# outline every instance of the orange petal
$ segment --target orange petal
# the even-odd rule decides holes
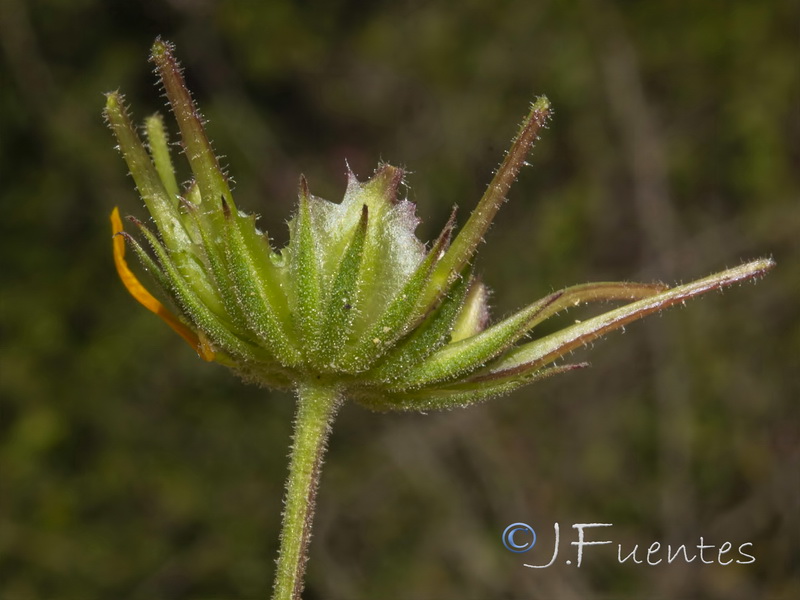
[[[214,360],[214,352],[205,337],[200,337],[193,331],[180,322],[174,315],[143,286],[130,269],[125,259],[125,240],[120,234],[123,230],[123,225],[119,213],[118,207],[115,207],[110,215],[113,237],[113,253],[115,265],[120,278],[128,291],[139,303],[162,319],[192,347],[203,360],[210,361]]]

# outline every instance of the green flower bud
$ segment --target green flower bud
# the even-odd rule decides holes
[[[556,292],[489,326],[485,286],[472,275],[474,254],[551,111],[547,98],[536,98],[496,175],[462,230],[453,239],[455,214],[430,246],[423,243],[413,234],[418,223],[413,204],[397,195],[405,173],[398,168],[382,164],[369,181],[361,182],[350,172],[344,199],[337,204],[312,195],[304,178],[300,180],[297,212],[289,223],[290,241],[284,249],[274,250],[252,216],[239,212],[169,44],[157,39],[151,56],[180,129],[180,135],[194,179],[182,190],[176,181],[163,120],[158,114],[146,120],[147,150],[132,125],[119,92],[108,93],[105,113],[140,194],[157,227],[157,233],[134,219],[144,245],[124,232],[116,209],[113,215],[115,260],[124,284],[139,301],[158,314],[205,358],[227,365],[245,377],[279,389],[318,384],[339,390],[342,396],[377,410],[425,410],[465,405],[505,393],[546,376],[585,365],[553,365],[569,351],[634,320],[704,292],[761,275],[773,266],[771,259],[758,260],[673,289],[658,283],[597,283],[578,285]],[[520,343],[538,324],[556,313],[584,302],[619,300],[627,304],[537,340]],[[167,309],[140,284],[124,261],[125,242],[129,243],[163,295],[171,301],[177,314]]]

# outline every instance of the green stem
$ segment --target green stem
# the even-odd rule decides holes
[[[298,406],[294,429],[294,437],[291,452],[279,553],[274,587],[273,600],[299,600],[303,587],[303,579],[307,557],[307,547],[310,539],[316,494],[323,457],[332,422],[341,401],[341,396],[337,388],[305,384],[298,387]]]

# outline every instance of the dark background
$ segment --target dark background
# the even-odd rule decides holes
[[[534,94],[547,93],[557,111],[484,245],[479,270],[490,287],[496,317],[567,284],[610,279],[685,281],[758,256],[774,256],[779,267],[766,278],[674,309],[574,355],[594,366],[470,410],[428,415],[380,415],[347,405],[336,423],[322,482],[306,592],[307,599],[686,598],[751,600],[800,598],[800,409],[797,402],[800,343],[800,117],[800,11],[796,2],[464,1],[323,2],[2,0],[0,4],[0,564],[0,599],[121,598],[139,599],[264,598],[272,582],[293,401],[290,396],[246,386],[220,366],[202,363],[177,336],[129,297],[113,273],[108,217],[113,206],[145,216],[101,115],[104,91],[123,88],[138,119],[164,106],[145,58],[156,34],[174,41],[217,148],[234,175],[239,206],[258,213],[276,243],[283,243],[299,175],[305,173],[315,194],[337,201],[345,188],[345,160],[365,179],[381,159],[408,168],[409,197],[419,205],[421,239],[432,238],[456,202],[463,220],[477,201]],[[615,545],[587,549],[583,567],[567,566],[575,521],[614,523],[592,537],[632,545],[753,542],[754,565],[617,564]],[[529,522],[541,535],[530,554],[513,555],[500,544],[501,531],[515,520]],[[550,559],[553,521],[561,523],[563,551],[557,565],[536,572],[521,565]]]

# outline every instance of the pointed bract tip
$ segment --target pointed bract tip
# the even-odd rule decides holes
[[[402,182],[405,175],[404,169],[383,163],[377,169],[371,181],[381,181],[384,185],[384,192],[388,200],[393,204],[398,204],[397,192],[399,187]]]
[[[112,237],[113,238],[121,237],[124,241],[133,242],[134,238],[127,232],[123,230],[120,230],[113,234]]]
[[[385,178],[391,181],[402,180],[405,173],[404,169],[392,165],[387,163],[381,163],[376,170],[374,176],[376,178]]]
[[[307,180],[305,175],[301,174],[299,179],[298,190],[298,194],[299,198],[303,199],[307,199],[309,196],[309,189]]]
[[[726,284],[743,280],[760,277],[765,275],[777,265],[772,258],[762,258],[742,264],[737,267],[732,268],[720,273],[720,282]]]
[[[547,122],[552,115],[552,107],[549,100],[546,96],[538,96],[531,102],[529,113],[523,121],[517,136],[515,142],[521,141],[524,152],[519,158],[520,162],[524,160],[525,156],[538,137],[538,131],[545,126]],[[513,145],[510,154],[514,150]]]
[[[116,134],[117,128],[126,126],[126,122],[129,121],[124,95],[117,90],[105,94],[106,100],[103,110],[103,116],[107,124],[115,133],[119,142],[119,136]]]
[[[105,93],[106,99],[106,104],[105,106],[106,110],[122,110],[124,106],[124,97],[118,89],[114,91]]]
[[[534,112],[548,112],[548,113],[552,110],[550,101],[546,96],[542,95],[535,98],[531,104],[531,111]]]
[[[458,206],[454,204],[449,217],[438,237],[436,242],[434,242],[433,248],[437,248],[440,253],[442,253],[448,249],[451,241],[452,235],[456,227],[456,221]]]
[[[771,257],[767,258],[759,259],[752,263],[754,267],[758,270],[765,272],[769,271],[778,265]]]
[[[140,228],[144,226],[143,222],[134,216],[132,215],[126,215],[125,219],[127,220],[136,226]]]
[[[229,205],[224,196],[221,196],[221,203],[223,214],[226,219],[229,219],[231,216],[231,210]]]
[[[357,177],[355,173],[351,167],[349,163],[349,161],[345,160],[346,173],[345,171],[345,173],[349,182],[354,181],[352,180],[357,180]]]
[[[156,111],[145,118],[145,124],[147,125],[151,124],[164,126],[164,118],[161,112]]]
[[[170,58],[172,55],[174,50],[174,46],[171,42],[164,40],[159,36],[154,42],[151,48],[151,59],[155,60],[163,58]]]
[[[445,225],[445,229],[453,230],[455,227],[456,219],[458,211],[458,205],[454,204],[451,210],[450,216],[449,216],[448,220]]]
[[[178,199],[180,207],[188,212],[192,212],[193,213],[197,211],[197,206],[193,203],[180,195]]]

